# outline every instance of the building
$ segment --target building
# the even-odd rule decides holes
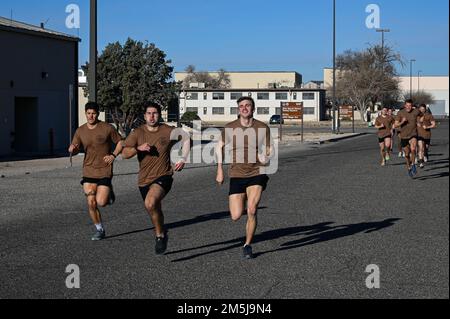
[[[88,102],[89,101],[87,96],[85,96],[84,89],[87,88],[87,77],[82,69],[81,69],[79,70],[78,71],[78,100],[79,98],[78,107],[78,126],[81,126],[87,123],[87,122],[85,114],[85,106]],[[105,112],[100,112],[99,117],[100,121],[105,121]]]
[[[78,100],[78,48],[79,38],[20,22],[0,17],[0,42],[2,46],[0,53],[0,58],[2,65],[0,76],[0,156],[23,155],[39,155],[56,153],[67,149],[72,135],[78,124],[77,110]]]
[[[316,87],[308,89],[302,88],[302,75],[294,71],[278,72],[226,72],[231,82],[230,89],[208,89],[201,83],[193,83],[190,88],[181,91],[179,108],[181,117],[185,112],[196,112],[203,121],[211,123],[223,123],[235,120],[238,114],[237,101],[241,96],[251,96],[256,102],[255,118],[268,123],[272,115],[280,114],[281,102],[303,102],[305,110],[304,121],[319,121],[325,119],[325,90]],[[176,81],[184,81],[188,73],[183,72],[177,72],[175,76]],[[218,72],[208,72],[212,77],[217,76]]]
[[[290,88],[300,88],[302,84],[302,75],[294,71],[264,71],[260,72],[246,71],[241,72],[225,72],[229,77],[231,84],[230,88],[235,89],[244,89],[253,88],[257,89]],[[182,81],[189,75],[185,72],[175,72],[175,79],[177,82]],[[219,72],[208,72],[211,76],[216,77]]]
[[[412,78],[408,76],[403,76],[398,78],[400,83],[400,89],[406,97],[407,97],[411,89],[411,83],[413,92],[417,92],[417,90],[423,91],[431,94],[434,98],[434,103],[428,106],[435,116],[449,116],[449,76],[413,76]],[[332,87],[333,75],[333,68],[324,68],[324,86],[326,90]]]
[[[312,81],[305,83],[303,86],[303,88],[308,89],[324,89],[324,82],[322,81]]]
[[[182,115],[187,112],[196,112],[202,121],[213,123],[223,123],[232,121],[236,119],[238,114],[237,100],[243,96],[250,96],[255,100],[256,106],[255,118],[268,123],[272,115],[280,114],[281,102],[304,102],[304,121],[320,121],[325,119],[326,112],[325,107],[325,95],[326,91],[321,89],[259,89],[251,88],[253,89],[229,89],[225,90],[219,89],[215,90],[207,89],[187,89],[182,91],[180,95],[180,114]]]

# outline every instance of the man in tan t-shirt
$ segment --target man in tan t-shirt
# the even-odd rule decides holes
[[[173,183],[173,177],[174,171],[180,171],[184,168],[190,149],[190,140],[186,133],[173,127],[160,123],[161,111],[161,107],[155,103],[149,103],[145,111],[144,116],[146,123],[132,132],[127,138],[125,142],[125,147],[122,157],[128,159],[137,155],[139,163],[139,171],[138,184],[141,195],[145,203],[145,208],[150,216],[155,229],[156,240],[155,247],[155,252],[158,256],[164,254],[167,248],[168,237],[167,232],[164,228],[164,216],[162,210],[162,201],[170,191]],[[183,152],[182,159],[172,167],[171,158],[171,152],[172,148],[180,139],[180,134],[183,140]]]
[[[83,166],[83,178],[81,182],[87,199],[90,216],[95,225],[97,230],[91,240],[101,240],[105,238],[105,232],[100,212],[98,207],[104,207],[114,202],[115,197],[112,189],[113,163],[116,158],[122,151],[122,138],[115,129],[111,125],[98,120],[99,110],[98,104],[94,102],[90,102],[85,105],[86,124],[78,128],[69,149],[69,153],[73,155],[79,153],[81,147],[83,147],[85,154]],[[116,148],[112,152],[112,144],[116,144]]]
[[[392,139],[392,131],[393,125],[395,121],[392,117],[388,115],[388,107],[384,106],[381,112],[381,115],[377,118],[375,122],[375,126],[378,130],[378,140],[380,148],[380,153],[382,158],[381,162],[381,166],[385,166],[386,162],[390,160],[390,156]]]
[[[436,128],[436,122],[432,114],[427,112],[427,107],[425,104],[421,104],[419,108],[420,114],[418,118],[418,122],[417,124],[418,128],[418,132],[419,160],[420,168],[424,168],[425,164],[424,164],[428,159],[428,151],[430,146],[432,133],[431,132],[432,129]]]
[[[269,178],[265,173],[264,168],[274,153],[270,133],[270,128],[265,124],[253,118],[255,110],[255,103],[253,99],[249,97],[243,97],[238,100],[239,112],[239,119],[226,125],[222,137],[217,147],[218,167],[216,181],[221,185],[224,181],[223,161],[224,157],[224,150],[228,149],[231,154],[231,164],[229,172],[230,178],[229,204],[232,220],[237,221],[241,218],[244,212],[245,206],[247,203],[247,212],[246,241],[242,251],[245,258],[249,259],[253,258],[253,254],[251,244],[256,231],[257,223],[257,210],[263,192],[266,188]]]
[[[418,109],[413,109],[413,100],[406,100],[404,109],[400,111],[397,115],[395,125],[396,128],[401,128],[400,136],[402,148],[405,153],[406,164],[409,176],[414,177],[417,173],[417,169],[415,163],[416,154],[417,146],[417,119],[420,113]]]

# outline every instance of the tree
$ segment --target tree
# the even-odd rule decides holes
[[[429,105],[434,103],[434,96],[431,94],[422,90],[418,91],[413,91],[411,96],[409,91],[405,91],[403,94],[405,100],[411,98],[414,102],[417,106],[418,105],[422,104]]]
[[[362,118],[365,118],[368,108],[374,109],[377,104],[384,104],[391,103],[398,100],[401,94],[399,83],[398,75],[395,68],[395,63],[403,64],[400,54],[395,52],[391,47],[385,46],[383,50],[382,46],[375,45],[361,52],[347,51],[337,57],[336,88],[336,96],[340,104],[348,104],[356,106],[360,112]]]
[[[158,102],[165,110],[172,99],[177,98],[178,85],[171,80],[173,69],[170,60],[166,60],[166,54],[154,45],[133,40],[129,38],[123,46],[119,42],[108,44],[98,59],[98,102],[104,110],[108,111],[121,134],[125,136],[130,132],[137,118],[141,115],[146,104],[151,101]],[[89,63],[83,69],[88,73]],[[88,95],[88,88],[85,88],[85,95]]]
[[[190,83],[205,83],[205,88],[212,89],[226,89],[231,87],[231,82],[229,76],[224,69],[220,69],[217,76],[213,76],[207,72],[196,72],[195,66],[189,65],[184,72],[188,73],[181,86],[186,89],[190,88]]]

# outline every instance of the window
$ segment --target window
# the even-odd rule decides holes
[[[225,94],[223,93],[213,93],[213,100],[224,100],[225,98]]]
[[[236,100],[240,99],[243,95],[242,93],[231,93],[230,98],[232,100]]]
[[[197,114],[198,114],[198,108],[196,107],[187,107],[186,110],[186,112],[193,112]]]
[[[238,108],[236,107],[231,107],[230,110],[230,114],[233,115],[237,115],[238,113]]]
[[[208,108],[206,107],[204,107],[203,110],[203,114],[206,115],[207,115]]]
[[[315,108],[313,107],[304,107],[304,114],[307,115],[314,115],[315,113]]]
[[[257,99],[260,100],[269,100],[269,93],[258,93],[257,95]]]
[[[224,108],[222,107],[213,107],[213,110],[212,114],[215,115],[224,115]]]
[[[315,94],[313,93],[303,93],[303,100],[314,100],[315,98]]]
[[[270,108],[266,107],[261,107],[263,108],[257,108],[257,114],[260,115],[268,115],[269,113]]]
[[[252,93],[250,91],[248,94],[249,97],[252,97]]]
[[[203,99],[206,100],[207,100],[208,96],[207,93],[203,93]]]
[[[198,100],[198,93],[188,93],[187,95],[187,99],[190,100]]]
[[[281,115],[281,107],[277,107],[276,110],[275,114],[277,115]]]
[[[276,100],[287,100],[288,98],[288,93],[276,93]]]
[[[297,100],[297,93],[295,93],[297,92],[293,93],[293,100]]]

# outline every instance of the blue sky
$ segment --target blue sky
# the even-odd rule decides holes
[[[167,54],[176,71],[182,71],[191,63],[199,70],[215,70],[223,68],[229,71],[296,71],[304,75],[304,81],[323,79],[323,67],[332,66],[332,0],[280,0],[276,1],[258,0],[127,0],[99,0],[99,51],[107,44],[116,41],[124,42],[127,37],[154,43]],[[381,28],[388,28],[392,31],[386,34],[386,43],[401,53],[405,60],[416,59],[414,70],[422,70],[424,75],[448,75],[449,65],[449,0],[413,1],[407,0],[337,0],[337,54],[347,49],[359,50],[381,41],[381,34],[366,27],[366,7],[370,4],[376,4],[380,7]],[[81,37],[80,52],[80,64],[88,60],[89,30],[89,0],[39,0],[1,0],[0,5],[0,16],[10,17],[13,9],[13,19],[37,25],[48,20],[47,28]],[[81,11],[81,28],[77,30],[65,28],[66,15],[65,9],[68,4],[77,4]],[[409,68],[399,69],[400,74],[409,75]]]

